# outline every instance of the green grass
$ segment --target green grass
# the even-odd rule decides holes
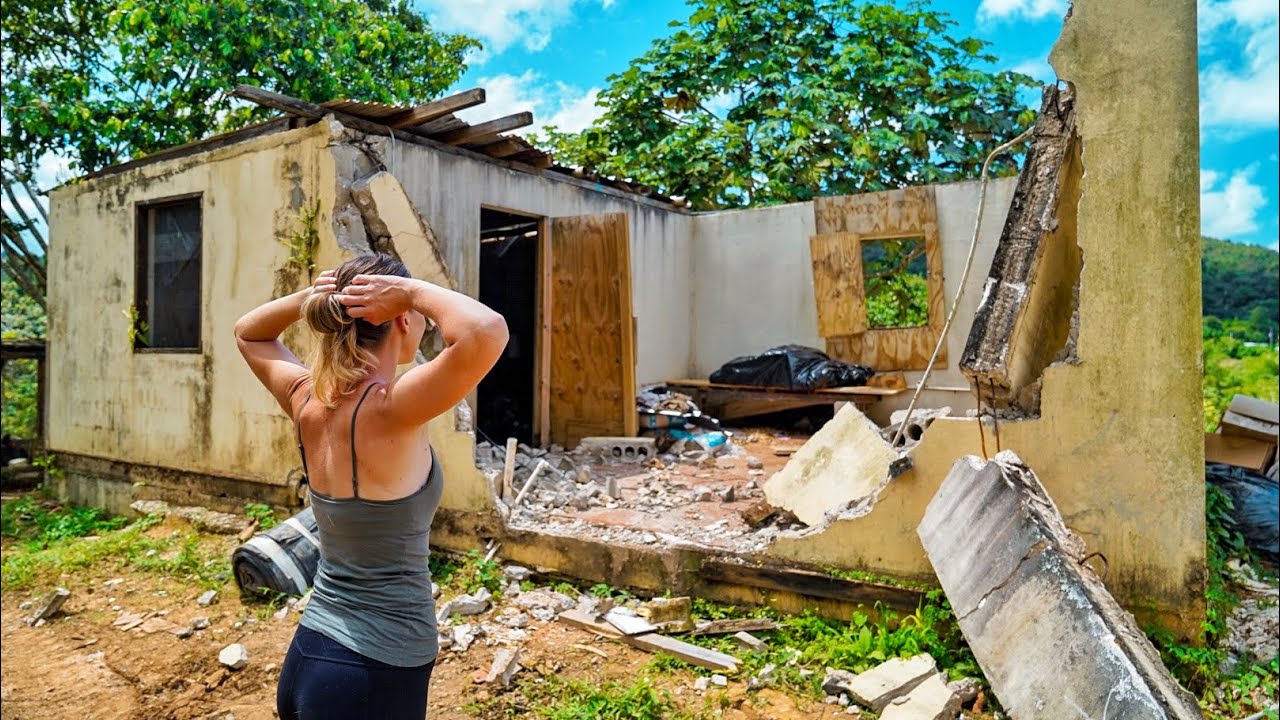
[[[130,522],[124,518],[111,518],[94,508],[76,508],[26,496],[5,503],[0,510],[3,522],[3,536],[9,541],[4,551],[0,578],[6,591],[25,589],[41,581],[89,567],[128,568],[183,579],[206,589],[220,588],[231,576],[229,552],[207,546],[197,533],[179,531],[167,537],[153,539],[145,532],[162,520],[157,516],[147,516]]]
[[[693,714],[679,709],[671,693],[655,686],[649,675],[643,674],[629,682],[608,682],[597,684],[552,675],[526,676],[518,679],[511,692],[488,699],[466,709],[487,718],[502,715],[513,718],[534,716],[551,720],[698,720],[707,716],[703,714]]]
[[[429,567],[434,581],[443,589],[454,590],[460,593],[474,593],[484,587],[497,597],[506,583],[501,564],[494,560],[486,560],[479,551],[473,550],[460,557],[454,557],[446,554],[433,552],[429,560]]]

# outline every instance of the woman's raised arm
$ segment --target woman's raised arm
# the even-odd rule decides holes
[[[333,271],[326,271],[317,278],[312,286],[298,292],[271,301],[258,307],[241,317],[234,326],[238,348],[257,378],[269,391],[291,418],[293,413],[291,398],[299,383],[309,375],[307,369],[292,352],[277,339],[291,324],[299,320],[302,304],[312,292],[328,292],[337,289]]]

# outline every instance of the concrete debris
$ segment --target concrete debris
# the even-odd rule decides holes
[[[627,636],[653,632],[658,629],[647,621],[639,617],[632,611],[622,608],[615,608],[604,614],[604,619],[621,633]]]
[[[206,629],[210,627],[210,621],[208,617],[197,617],[192,619],[192,628],[197,631]]]
[[[913,448],[923,437],[925,430],[938,418],[950,416],[952,411],[949,406],[936,409],[919,409],[913,410],[908,420],[905,409],[896,411],[891,414],[889,425],[881,431],[881,435],[885,441],[893,443],[896,437],[898,443],[894,446],[900,453]],[[900,427],[902,431],[900,438],[898,435]]]
[[[451,610],[453,615],[464,616],[476,615],[485,612],[489,607],[492,594],[485,588],[481,588],[474,594],[463,594],[456,597],[446,604]]]
[[[710,679],[711,684],[721,688],[727,687],[728,683],[728,680],[726,676],[719,674],[713,674]]]
[[[645,618],[661,632],[675,633],[692,631],[694,627],[691,615],[692,609],[692,602],[689,596],[671,598],[655,598],[637,608],[637,614]]]
[[[433,581],[431,584],[431,593],[433,599],[438,599],[441,593],[441,589],[439,585]]]
[[[967,704],[973,701],[981,690],[979,682],[972,678],[967,677],[957,680],[948,682],[947,685],[959,698],[962,704]]]
[[[907,659],[894,658],[854,677],[846,687],[851,697],[860,704],[878,713],[896,698],[904,696],[925,680],[937,673],[936,662],[929,654],[920,654]]]
[[[200,595],[196,600],[196,604],[201,607],[206,607],[212,604],[215,600],[218,594],[217,590],[208,590]]]
[[[198,530],[214,534],[237,535],[243,530],[248,522],[243,516],[220,512],[197,506],[183,506],[173,507],[164,501],[154,500],[140,500],[131,504],[130,508],[142,515],[160,515],[165,516],[173,514],[183,518]]]
[[[881,714],[881,720],[954,720],[961,709],[960,697],[948,687],[944,673],[934,673],[920,683],[906,695],[897,697]]]
[[[749,679],[749,688],[754,689],[768,685],[774,680],[777,668],[775,664],[768,664],[757,673]]]
[[[709,685],[709,680],[706,676],[695,678],[693,686],[695,690],[704,691],[708,689]]]
[[[898,458],[898,454],[880,435],[880,429],[851,404],[840,411],[791,457],[786,466],[764,484],[765,497],[771,505],[792,511],[800,521],[810,526],[820,525],[827,513],[872,495],[889,477],[890,467]]]
[[[582,439],[579,445],[579,450],[617,460],[633,462],[642,462],[651,458],[657,454],[654,438],[612,437],[589,437]]]
[[[233,670],[240,670],[247,666],[249,659],[248,652],[242,644],[237,643],[226,646],[219,654],[218,659],[221,664]]]
[[[527,614],[511,608],[505,608],[497,619],[497,622],[511,628],[520,629],[528,627],[530,623],[530,619]]]
[[[833,696],[849,692],[849,687],[856,676],[852,673],[847,671],[831,668],[827,668],[826,674],[822,683],[822,689],[825,694],[829,696]]]
[[[50,618],[58,612],[66,601],[70,596],[70,592],[67,588],[57,587],[43,603],[39,610],[31,617],[27,619],[27,625],[35,625]]]
[[[460,624],[452,628],[452,650],[459,652],[465,652],[471,645],[482,631],[478,626],[474,626],[470,624]]]
[[[533,574],[532,571],[525,567],[514,565],[509,565],[503,568],[504,575],[510,580],[520,583],[530,580]]]
[[[1057,508],[1034,473],[1013,453],[1005,450],[988,463],[972,456],[958,460],[929,504],[917,532],[955,613],[961,630],[1009,717],[1121,717],[1135,720],[1202,717],[1196,701],[1172,679],[1151,643],[1084,562],[1084,543],[1067,529]]]
[[[487,676],[485,682],[492,683],[496,680],[501,682],[503,688],[509,687],[512,676],[522,668],[518,664],[521,654],[521,650],[517,648],[513,650],[503,649],[498,651]]]
[[[739,646],[748,651],[762,652],[767,649],[767,643],[751,634],[746,632],[738,632],[732,636]]]

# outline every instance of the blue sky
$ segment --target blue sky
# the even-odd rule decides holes
[[[685,0],[415,0],[439,29],[463,32],[480,39],[486,48],[474,57],[458,88],[485,86],[489,102],[465,115],[474,122],[522,110],[533,110],[537,124],[553,124],[570,131],[585,127],[599,113],[593,102],[609,75],[623,70],[632,59],[642,54],[654,39],[669,34],[668,22],[689,16]],[[1276,0],[1199,0],[1202,229],[1206,234],[1275,248],[1280,231],[1278,146],[1280,142],[1280,41]],[[1019,70],[1048,83],[1054,75],[1046,60],[1066,13],[1067,0],[953,0],[933,3],[959,23],[956,33],[988,40],[1002,67]]]

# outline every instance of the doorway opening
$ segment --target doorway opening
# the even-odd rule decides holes
[[[510,337],[506,350],[493,369],[480,383],[477,390],[477,427],[484,437],[500,448],[510,436],[527,445],[537,445],[541,440],[536,433],[537,414],[536,399],[539,306],[539,250],[541,246],[542,220],[538,217],[481,207],[480,237],[479,300],[506,319]]]

